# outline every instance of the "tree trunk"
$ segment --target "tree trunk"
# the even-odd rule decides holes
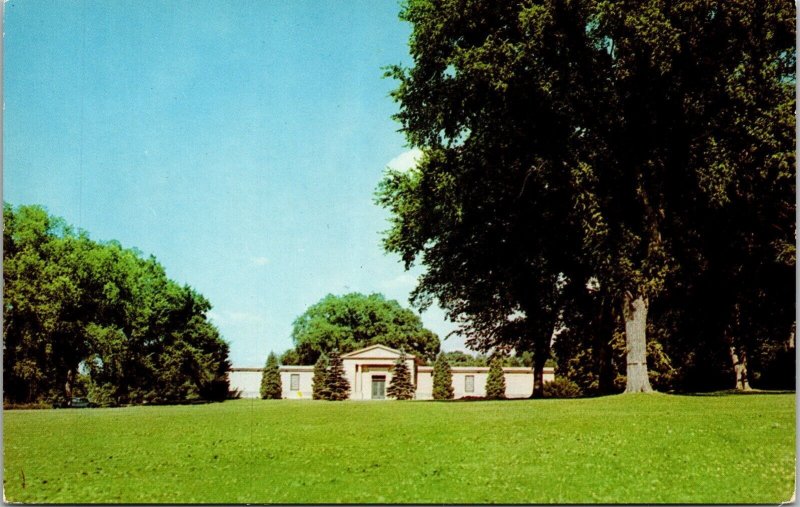
[[[71,369],[67,371],[66,379],[64,387],[64,392],[68,403],[71,401],[72,395],[73,371]]]
[[[747,368],[746,353],[741,347],[738,352],[735,346],[731,345],[729,348],[735,376],[735,389],[745,391],[752,390],[749,385]]]
[[[550,350],[550,343],[552,332],[549,334],[543,333],[539,330],[538,332],[534,331],[534,335],[533,366],[533,387],[532,398],[543,398],[543,368],[549,356]]]
[[[614,392],[614,385],[615,373],[613,369],[613,357],[614,353],[611,343],[611,338],[615,330],[611,314],[611,310],[605,302],[601,305],[601,311],[595,322],[594,334],[595,338],[594,350],[596,351],[598,364],[598,385],[599,393],[604,394],[609,394]]]
[[[646,359],[646,330],[648,306],[647,300],[642,296],[638,296],[634,299],[632,295],[626,292],[623,303],[623,313],[625,324],[627,359],[626,373],[627,379],[625,393],[648,393],[653,391],[649,381]]]
[[[532,398],[543,398],[543,376],[544,360],[539,360],[535,355],[534,359],[533,378],[533,389]]]

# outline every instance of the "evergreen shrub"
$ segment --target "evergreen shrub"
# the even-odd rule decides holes
[[[281,399],[282,395],[282,387],[277,356],[271,352],[268,357],[262,377],[260,389],[260,394],[262,399]]]
[[[500,360],[494,358],[491,362],[486,384],[486,397],[489,399],[504,399],[506,387],[504,375]]]
[[[454,392],[451,367],[444,354],[440,354],[435,362],[433,370],[433,398],[436,400],[444,400],[453,399]]]
[[[398,400],[409,400],[414,398],[415,392],[414,386],[411,380],[410,372],[406,363],[407,359],[404,351],[393,366],[392,378],[387,390],[387,396],[392,397]]]
[[[557,377],[552,381],[543,384],[543,396],[546,398],[573,398],[580,397],[582,394],[580,387],[574,382],[562,377]]]

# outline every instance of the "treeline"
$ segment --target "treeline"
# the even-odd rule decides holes
[[[489,367],[495,360],[501,367],[533,367],[533,354],[529,351],[524,351],[517,355],[505,355],[499,354],[494,356],[483,354],[471,354],[461,351],[450,351],[440,353],[436,360],[441,359],[447,362],[450,366],[462,366]],[[550,359],[545,364],[546,367],[554,367],[556,364],[554,360]],[[428,361],[428,365],[435,365],[434,361]]]
[[[39,206],[12,206],[4,202],[3,269],[4,282],[3,333],[4,404],[45,403],[60,407],[75,396],[88,396],[92,402],[105,406],[126,404],[163,403],[224,399],[228,393],[229,347],[205,316],[211,307],[208,300],[188,286],[182,286],[167,278],[164,269],[153,256],[144,259],[139,251],[123,248],[117,241],[93,242],[84,231],[76,232],[62,219],[51,216]]]

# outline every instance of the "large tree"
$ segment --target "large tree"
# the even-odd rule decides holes
[[[785,253],[793,241],[794,164],[792,155],[794,38],[793,9],[788,1],[711,3],[703,0],[634,3],[589,1],[495,2],[410,0],[400,15],[412,24],[410,68],[394,67],[387,73],[401,82],[393,97],[401,104],[397,117],[410,144],[424,152],[420,164],[409,172],[390,172],[379,187],[379,202],[391,210],[394,223],[385,240],[386,249],[400,253],[407,266],[419,261],[427,268],[414,295],[421,307],[436,298],[478,347],[533,348],[535,365],[546,356],[553,327],[566,305],[584,304],[593,298],[565,296],[596,282],[602,304],[611,304],[625,329],[627,392],[651,391],[646,360],[648,309],[690,271],[686,264],[707,262],[706,225],[730,212],[754,225],[758,245],[772,244]],[[726,226],[714,247],[734,239],[735,229]],[[773,255],[761,248],[751,258]]]
[[[310,307],[306,312],[295,320],[292,335],[295,346],[294,359],[300,364],[314,364],[322,354],[329,355],[334,349],[344,353],[373,344],[382,344],[393,348],[407,350],[424,360],[433,360],[439,351],[440,343],[436,334],[424,328],[419,316],[410,310],[403,308],[394,300],[387,300],[380,294],[365,295],[357,293],[352,293],[341,296],[329,295]]]
[[[49,215],[39,206],[21,206],[16,209],[4,203],[4,309],[4,399],[11,402],[31,402],[42,401],[61,404],[80,391],[99,403],[106,404],[173,402],[194,399],[224,399],[227,394],[228,347],[206,316],[212,305],[206,299],[188,286],[181,286],[168,279],[162,266],[153,258],[144,259],[138,251],[123,248],[118,242],[99,243],[91,240],[85,232],[76,233],[60,219]]]

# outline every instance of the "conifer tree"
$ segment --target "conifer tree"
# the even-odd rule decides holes
[[[330,355],[330,366],[326,378],[326,383],[328,399],[334,401],[340,401],[348,399],[350,387],[349,383],[345,377],[342,360],[337,350],[333,350]]]
[[[504,375],[500,360],[494,358],[491,362],[486,385],[486,397],[489,399],[501,399],[505,398],[505,393],[506,387]]]
[[[440,354],[435,362],[433,372],[433,398],[436,400],[443,400],[452,399],[454,395],[454,391],[452,377],[452,371],[449,363],[443,354]]]
[[[393,367],[393,376],[387,391],[387,395],[398,400],[408,400],[414,398],[415,391],[414,386],[411,380],[410,372],[406,363],[407,359],[403,351]]]
[[[281,399],[282,395],[282,386],[279,369],[277,357],[272,351],[268,356],[265,368],[262,377],[260,389],[261,399]]]
[[[321,355],[317,361],[314,367],[312,383],[312,399],[328,400],[330,394],[327,385],[327,373],[328,365],[327,360],[324,355]]]

